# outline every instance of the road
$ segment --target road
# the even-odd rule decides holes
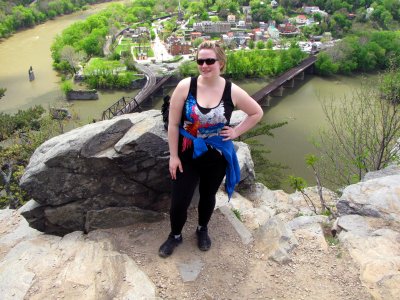
[[[156,61],[162,62],[162,61],[171,59],[172,57],[168,52],[166,48],[162,42],[161,41],[158,35],[157,28],[158,26],[154,24],[152,24],[152,27],[155,34],[154,44],[153,46],[153,50]]]

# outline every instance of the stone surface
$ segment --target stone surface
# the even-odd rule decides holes
[[[93,218],[88,220],[88,216],[101,216],[106,221],[108,211],[110,220],[116,215],[116,211],[120,209],[122,214],[130,207],[136,207],[145,211],[150,211],[162,212],[167,210],[170,185],[170,180],[168,172],[168,146],[159,111],[149,111],[144,113],[126,115],[109,120],[86,125],[51,139],[40,146],[33,155],[20,182],[22,186],[38,204],[23,213],[34,228],[47,232],[61,234],[77,230],[91,229],[86,223],[93,224]],[[98,221],[95,228],[103,226]],[[109,220],[104,226],[111,225]],[[111,206],[113,210],[106,210]],[[136,222],[133,217],[131,221]]]
[[[293,231],[294,230],[306,227],[313,224],[319,224],[328,223],[328,221],[329,221],[327,216],[318,215],[316,216],[300,216],[296,218],[289,222],[288,223],[289,229],[290,227]]]
[[[74,90],[67,92],[67,100],[96,100],[99,98],[97,90]]]
[[[199,275],[204,264],[201,260],[197,259],[195,259],[187,263],[179,263],[178,266],[179,271],[183,282],[188,282],[195,281],[198,276]]]
[[[357,214],[366,216],[381,217],[390,221],[392,220],[400,222],[400,174],[394,175],[377,178],[351,185],[345,188],[337,206],[339,213],[343,215],[352,214]]]
[[[287,263],[291,261],[289,253],[292,249],[298,245],[298,241],[289,227],[277,217],[273,217],[265,224],[256,230],[255,234],[254,234],[256,242],[256,248],[268,258],[280,263]]]
[[[400,166],[398,165],[391,165],[384,169],[383,169],[376,171],[366,173],[362,181],[366,181],[383,177],[400,174]]]
[[[22,178],[20,184],[34,200],[27,205],[22,213],[32,227],[41,231],[62,235],[76,230],[85,231],[101,228],[134,224],[143,220],[156,220],[169,209],[169,198],[171,183],[168,167],[169,153],[166,131],[164,130],[160,110],[151,110],[146,112],[123,115],[110,120],[89,124],[48,140],[34,152]],[[255,181],[254,169],[248,146],[239,142],[236,146],[240,160],[242,185],[250,185]]]
[[[360,278],[374,299],[399,299],[400,291],[400,178],[399,169],[393,165],[385,169],[366,174],[364,181],[345,188],[338,204],[338,210],[341,215],[338,221],[338,225],[341,230],[339,239],[349,251],[352,257],[358,264],[360,268]]]
[[[249,231],[243,224],[235,215],[232,211],[231,209],[226,206],[223,206],[219,208],[220,210],[225,216],[235,229],[239,235],[241,239],[242,243],[246,245],[253,241],[253,239],[252,235]]]
[[[241,299],[251,294],[255,298],[261,292],[282,299],[292,299],[299,295],[298,299],[318,298],[329,299],[330,295],[345,299],[368,299],[367,292],[375,299],[398,299],[400,283],[400,223],[382,214],[378,217],[369,217],[358,215],[341,215],[338,220],[340,244],[328,246],[321,225],[333,221],[324,216],[299,216],[299,212],[306,211],[307,206],[298,194],[287,194],[282,191],[271,191],[257,183],[252,189],[250,200],[236,192],[228,204],[226,193],[220,190],[217,196],[221,211],[227,210],[226,214],[216,212],[211,220],[213,248],[204,253],[197,249],[194,235],[196,210],[192,211],[192,219],[184,234],[184,243],[171,258],[164,260],[156,256],[156,250],[166,235],[168,222],[165,218],[159,223],[146,223],[136,226],[105,230],[93,230],[87,236],[78,231],[60,237],[43,234],[29,227],[17,211],[0,210],[0,292],[3,299],[77,299],[142,299],[167,298],[172,295],[176,298],[201,299],[205,297],[230,298],[239,295]],[[31,213],[33,218],[42,204],[32,200],[21,211]],[[370,192],[377,193],[376,187],[363,190],[366,207],[375,204],[376,199],[370,196]],[[254,238],[254,242],[244,243],[239,231],[232,229],[238,224]],[[212,286],[213,290],[190,289],[191,279],[202,286]],[[126,214],[118,214],[118,210],[114,212],[116,218],[128,218],[133,211],[128,208]],[[381,186],[385,192],[391,175],[378,178],[387,184]],[[244,220],[242,224],[234,215],[231,209],[237,209]],[[157,291],[146,274],[156,283]],[[350,262],[348,252],[356,263]],[[374,183],[377,178],[363,183]],[[147,271],[145,275],[139,267]],[[313,284],[309,288],[310,277]]]
[[[359,264],[361,273],[360,277],[362,281],[367,287],[374,299],[397,299],[400,294],[400,231],[387,228],[387,223],[383,222],[379,224],[379,220],[369,217],[358,216],[360,221],[358,228],[362,223],[368,227],[368,232],[358,229],[346,231],[344,229],[339,235],[340,241],[348,248],[351,255],[355,261]]]
[[[29,227],[25,219],[17,211],[3,210],[0,213],[0,223],[2,230],[0,237],[0,289],[1,299],[79,299],[153,299],[155,295],[155,286],[130,257],[115,251],[109,235],[94,231],[88,235],[78,232],[70,233],[62,238],[41,233]]]
[[[250,147],[246,144],[242,142],[235,142],[234,144],[237,149],[236,153],[239,161],[241,179],[239,184],[236,189],[240,191],[241,190],[246,189],[253,185],[255,182],[255,176],[254,165],[253,161],[251,157]]]

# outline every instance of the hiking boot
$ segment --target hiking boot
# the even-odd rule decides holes
[[[160,246],[159,251],[159,256],[164,258],[170,256],[173,252],[175,248],[176,247],[180,244],[181,244],[183,240],[182,235],[178,238],[175,238],[174,235],[170,234],[169,235],[166,241]]]
[[[211,245],[211,240],[209,236],[208,235],[208,228],[206,227],[201,227],[201,229],[198,229],[197,227],[196,233],[198,241],[198,248],[202,251],[206,251],[210,249]]]

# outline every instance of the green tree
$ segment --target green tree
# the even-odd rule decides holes
[[[316,214],[317,214],[317,210],[315,205],[312,200],[305,191],[306,187],[307,189],[307,184],[306,180],[301,177],[298,177],[290,175],[288,178],[289,184],[295,191],[299,191],[302,195],[307,204],[312,211]]]
[[[0,127],[0,132],[1,136],[7,136],[9,142],[0,146],[0,191],[2,191],[0,198],[0,207],[4,207],[17,208],[29,200],[25,192],[20,188],[18,184],[31,155],[38,146],[51,137],[59,134],[59,127],[57,122],[51,119],[50,115],[44,115],[44,108],[38,106],[24,111],[19,111],[15,116],[4,114],[0,114],[0,125],[5,120],[10,123],[15,124],[11,131],[5,131],[4,125]]]
[[[338,71],[339,66],[333,62],[331,58],[327,53],[323,52],[322,52],[318,54],[318,58],[315,64],[318,73],[325,76],[334,74]]]
[[[73,74],[76,74],[79,64],[83,62],[85,60],[86,56],[85,52],[81,50],[82,51],[76,51],[72,46],[68,45],[65,45],[61,51],[61,60],[64,61],[68,62],[69,65],[73,72]]]
[[[321,206],[322,212],[326,212],[326,211],[331,215],[336,215],[326,203],[323,196],[323,187],[321,182],[321,178],[318,169],[317,171],[317,166],[319,159],[317,156],[311,154],[306,156],[305,161],[306,159],[306,165],[312,169],[317,183],[317,188]]]
[[[267,43],[266,48],[270,50],[273,49],[274,44],[272,40],[273,39],[268,39]]]
[[[60,87],[62,92],[66,95],[69,94],[67,93],[73,90],[73,85],[71,81],[67,80],[66,80],[61,83],[61,87]]]
[[[186,61],[181,64],[180,64],[178,69],[179,73],[182,77],[187,77],[194,76],[198,75],[198,71],[196,63],[193,61]]]
[[[205,40],[202,38],[196,38],[193,42],[193,46],[194,48],[198,48],[198,46]]]
[[[263,41],[259,40],[258,42],[257,40],[256,47],[257,49],[261,49],[260,50],[265,48],[265,43]]]
[[[250,48],[248,49],[254,49],[255,45],[254,41],[252,40],[250,40],[249,43],[248,47]]]
[[[283,122],[272,124],[268,124],[264,122],[260,122],[257,127],[242,135],[238,140],[246,142],[250,146],[251,154],[255,166],[256,180],[262,183],[266,186],[271,189],[278,189],[281,187],[281,183],[283,179],[283,169],[287,168],[287,167],[278,162],[273,162],[269,160],[267,155],[270,153],[270,150],[265,149],[265,146],[258,141],[256,137],[264,136],[274,137],[272,130],[279,128],[287,124],[287,122]]]
[[[384,75],[382,79],[382,83],[379,89],[382,96],[386,101],[390,102],[395,105],[399,105],[400,103],[400,73],[397,68],[391,67],[388,72]]]
[[[0,88],[0,99],[5,95],[6,89],[4,88]]]
[[[202,13],[207,13],[206,9],[205,8],[204,3],[200,2],[190,2],[188,9],[191,15],[197,15],[198,17],[202,15],[204,14]]]

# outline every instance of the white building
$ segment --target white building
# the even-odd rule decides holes
[[[271,25],[270,25],[267,30],[268,33],[271,38],[276,40],[279,39],[280,34],[278,29],[275,26]]]

